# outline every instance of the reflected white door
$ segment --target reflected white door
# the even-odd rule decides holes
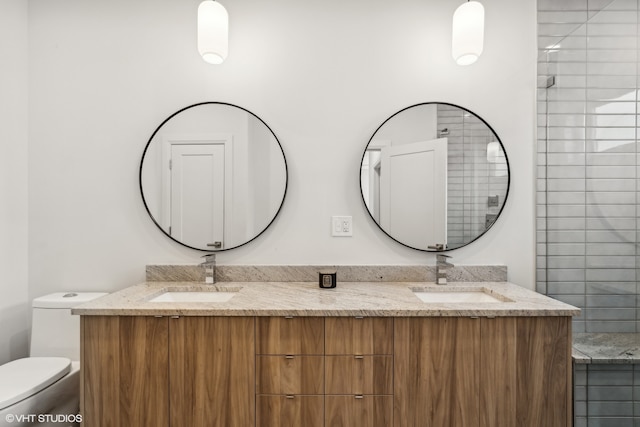
[[[177,144],[171,146],[171,235],[182,242],[186,242],[192,247],[217,249],[224,248],[224,207],[225,147],[221,144]]]
[[[382,228],[396,239],[412,247],[423,249],[439,243],[447,244],[447,138],[438,139],[382,148],[380,180],[380,217]]]

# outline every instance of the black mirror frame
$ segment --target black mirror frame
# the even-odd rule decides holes
[[[250,111],[240,106],[224,102],[208,101],[190,105],[179,110],[169,116],[155,129],[144,148],[140,162],[139,173],[139,188],[141,197],[145,208],[149,216],[155,225],[168,237],[175,242],[188,248],[204,252],[222,252],[238,248],[247,244],[256,239],[268,229],[278,216],[284,204],[288,189],[289,177],[287,160],[282,145],[273,130],[259,117]],[[240,109],[250,114],[259,120],[273,135],[279,147],[282,154],[285,168],[285,185],[281,203],[278,208],[273,217],[265,227],[252,238],[238,245],[232,247],[221,249],[206,249],[194,247],[177,240],[164,230],[162,226],[155,219],[150,210],[144,195],[142,181],[143,165],[146,153],[153,139],[163,125],[177,115],[191,108],[204,105],[211,105],[211,104],[228,106]]]
[[[370,218],[377,227],[385,234],[394,241],[406,247],[423,252],[433,252],[437,253],[450,251],[464,247],[474,242],[484,235],[495,224],[502,213],[507,202],[510,189],[511,179],[510,165],[506,150],[502,141],[498,135],[490,125],[481,117],[470,110],[455,104],[444,102],[437,102],[427,102],[419,103],[403,108],[390,116],[378,126],[369,139],[363,152],[359,171],[360,193],[363,205]],[[472,240],[460,246],[454,248],[438,250],[417,248],[406,244],[398,240],[389,234],[375,219],[366,204],[362,186],[362,178],[361,173],[365,158],[367,149],[378,131],[390,120],[399,114],[409,109],[420,106],[433,104],[440,105],[445,105],[458,108],[475,116],[491,130],[502,148],[505,158],[507,169],[507,187],[504,199],[499,211],[496,215],[496,219],[481,233]]]

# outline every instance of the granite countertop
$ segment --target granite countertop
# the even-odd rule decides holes
[[[574,316],[580,313],[580,309],[508,282],[460,282],[441,285],[425,282],[339,282],[336,289],[320,289],[317,283],[307,282],[223,282],[211,285],[194,282],[147,282],[132,286],[84,304],[72,309],[72,313],[78,315],[141,315],[196,316],[321,316],[452,317],[539,316]],[[439,292],[455,290],[484,291],[502,300],[501,302],[445,303],[425,303],[414,294],[411,289],[423,289]],[[169,290],[201,291],[213,289],[220,291],[238,291],[231,300],[224,302],[153,302],[149,300]]]
[[[577,333],[573,335],[573,359],[576,364],[635,364],[640,363],[640,334],[636,333]]]

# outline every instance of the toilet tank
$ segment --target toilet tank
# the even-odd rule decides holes
[[[55,293],[36,298],[32,302],[32,322],[31,335],[30,356],[45,356],[66,357],[74,361],[79,361],[80,345],[80,317],[71,314],[71,308],[83,303],[105,295],[106,293],[89,292],[83,293],[68,292],[66,293]]]

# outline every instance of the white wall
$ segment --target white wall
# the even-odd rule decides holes
[[[28,108],[28,62],[27,3],[23,0],[1,0],[0,5],[0,52],[2,56],[2,65],[0,71],[0,246],[0,364],[26,355],[28,351],[28,328],[30,311],[28,302],[27,231],[27,196],[28,130],[27,126]]]
[[[450,53],[451,17],[459,2],[412,0],[397,2],[377,0],[274,1],[222,0],[230,15],[230,55],[223,65],[207,65],[197,54],[195,33],[197,0],[111,1],[85,0],[29,0],[30,46],[29,267],[31,296],[57,290],[116,290],[144,280],[144,264],[199,262],[201,253],[178,246],[163,235],[146,215],[139,193],[137,179],[140,156],[150,135],[165,118],[180,108],[201,101],[226,101],[251,110],[271,127],[283,146],[289,165],[289,188],[284,207],[271,228],[251,244],[218,256],[218,264],[434,264],[434,256],[405,248],[386,237],[370,219],[360,198],[359,168],[362,152],[375,129],[394,112],[419,102],[436,101],[455,103],[473,111],[489,122],[505,144],[512,167],[512,191],[501,219],[482,239],[451,254],[456,264],[507,264],[512,282],[534,288],[534,123],[536,32],[534,0],[486,0],[485,54],[470,67],[455,66]],[[331,238],[330,215],[353,215],[354,237]]]

